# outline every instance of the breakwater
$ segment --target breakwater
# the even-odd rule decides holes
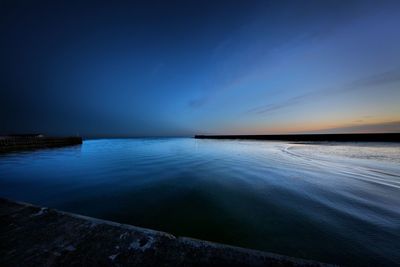
[[[301,142],[316,142],[320,141],[337,142],[400,142],[400,133],[367,133],[363,134],[298,134],[276,135],[195,135],[195,139],[233,139],[256,140],[286,141]]]
[[[39,135],[22,135],[20,136],[4,136],[0,137],[0,152],[4,152],[24,150],[43,148],[60,147],[74,145],[82,144],[82,137],[51,137]]]
[[[182,237],[176,237],[168,233],[102,220],[12,201],[0,198],[0,266],[189,266],[328,266],[322,263],[253,250]]]

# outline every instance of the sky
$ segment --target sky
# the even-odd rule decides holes
[[[2,0],[0,6],[0,134],[23,133],[43,133],[51,135],[81,135],[85,137],[172,136],[184,136],[196,134],[257,134],[302,133],[379,132],[400,132],[400,1],[329,1],[293,1],[236,1],[190,1],[36,1]]]

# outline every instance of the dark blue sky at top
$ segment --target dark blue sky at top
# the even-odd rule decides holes
[[[190,135],[196,133],[265,133],[339,131],[399,131],[400,111],[400,1],[140,1],[13,1],[0,2],[0,29],[1,33],[0,54],[0,133],[19,133],[38,132],[61,135],[79,134],[85,136],[135,136]]]

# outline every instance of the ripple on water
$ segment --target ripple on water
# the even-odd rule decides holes
[[[282,142],[203,140],[187,138],[144,139],[106,139],[85,141],[83,146],[0,155],[0,192],[2,196],[111,220],[167,231],[177,235],[183,235],[340,264],[361,265],[389,265],[400,264],[400,209],[400,144],[332,143],[297,144]]]

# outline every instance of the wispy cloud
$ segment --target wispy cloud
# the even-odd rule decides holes
[[[316,28],[308,32],[298,33],[274,42],[273,45],[270,41],[262,40],[249,44],[244,47],[240,47],[234,41],[234,36],[225,39],[216,45],[212,52],[212,56],[215,61],[220,60],[220,64],[228,66],[226,70],[224,67],[221,76],[232,74],[233,76],[204,90],[204,96],[196,99],[192,99],[188,101],[188,105],[193,108],[199,108],[205,105],[214,98],[216,94],[222,91],[229,90],[246,80],[250,78],[265,76],[265,70],[272,66],[275,59],[279,60],[279,57],[296,48],[314,41],[320,40],[329,35],[339,25],[330,25],[322,29]],[[259,26],[260,21],[256,21],[248,24],[242,25],[238,34],[243,39],[252,39],[248,32],[253,32],[253,28]],[[232,64],[231,61],[238,60],[239,57],[241,64]],[[228,58],[220,57],[230,50]],[[214,77],[217,81],[221,79],[218,74]],[[245,66],[244,68],[236,67],[238,66]],[[272,111],[276,107],[270,107]]]
[[[195,99],[189,101],[188,104],[189,106],[193,108],[197,108],[202,106],[208,101],[208,97],[203,97]]]
[[[400,68],[397,68],[392,70],[381,73],[375,74],[355,81],[351,84],[350,85],[354,87],[361,87],[374,86],[398,82],[400,81]]]
[[[309,93],[296,96],[288,99],[279,103],[269,104],[263,106],[259,106],[251,109],[246,112],[246,113],[250,113],[263,114],[272,112],[278,110],[282,109],[289,106],[294,105],[301,102],[308,97],[315,94],[314,93],[314,92],[310,93]]]
[[[322,96],[364,89],[368,87],[383,85],[390,83],[400,82],[400,69],[397,68],[392,70],[384,72],[371,75],[354,81],[343,87],[336,89],[325,89],[317,90],[289,98],[278,103],[267,104],[262,106],[258,106],[248,110],[244,113],[263,114],[267,114],[275,111],[280,110],[293,105],[299,104],[313,97]]]
[[[394,121],[392,122],[377,123],[369,124],[360,124],[348,126],[332,128],[320,130],[312,131],[314,133],[361,133],[366,132],[364,133],[379,132],[400,132],[400,121]]]

